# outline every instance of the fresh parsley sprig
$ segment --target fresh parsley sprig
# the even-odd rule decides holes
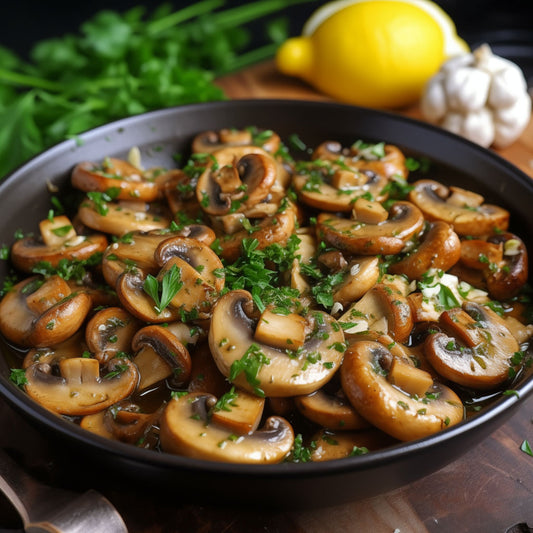
[[[174,264],[170,269],[166,271],[161,280],[150,274],[147,276],[143,284],[143,290],[155,301],[154,309],[159,314],[165,309],[183,286],[183,283],[181,279],[181,269]]]

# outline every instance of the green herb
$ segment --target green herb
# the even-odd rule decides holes
[[[369,449],[365,447],[360,447],[355,445],[352,449],[349,455],[352,456],[358,456],[363,455],[369,453]]]
[[[231,365],[229,379],[232,383],[241,373],[244,373],[247,382],[252,386],[255,393],[260,397],[264,397],[264,391],[259,388],[260,382],[257,376],[261,368],[265,365],[270,364],[270,360],[262,351],[257,344],[252,344],[246,351],[240,359],[234,361]]]
[[[528,455],[533,457],[533,451],[530,444],[527,440],[524,440],[521,445],[519,449]]]
[[[181,280],[181,270],[174,263],[171,268],[167,270],[160,281],[150,273],[146,278],[143,285],[144,290],[155,302],[154,308],[159,315],[170,303],[182,287],[183,283]]]
[[[220,397],[216,403],[213,407],[212,411],[214,412],[223,410],[229,412],[231,411],[233,406],[235,406],[234,402],[238,396],[236,392],[234,387],[231,387],[231,389]]]
[[[67,225],[63,226],[52,229],[52,233],[57,236],[59,237],[63,237],[67,235],[72,229],[72,225]]]
[[[113,366],[113,370],[107,373],[104,377],[104,379],[111,379],[118,376],[123,373],[127,371],[129,367],[128,366],[127,364],[117,364]]]
[[[10,380],[18,386],[18,387],[23,388],[23,387],[27,382],[26,374],[24,369],[11,369],[10,376]]]
[[[312,459],[312,454],[316,446],[316,442],[313,440],[307,448],[303,443],[303,438],[301,434],[297,434],[295,437],[293,447],[287,461],[297,463],[301,463],[310,462]]]
[[[227,3],[223,0],[203,0],[173,12],[169,3],[147,13],[145,7],[139,6],[122,13],[110,10],[101,11],[82,25],[78,33],[71,32],[63,37],[41,41],[31,50],[29,63],[0,46],[0,177],[42,150],[69,137],[79,144],[84,140],[77,135],[89,129],[113,120],[155,109],[191,103],[225,99],[224,91],[213,82],[215,77],[272,57],[280,44],[288,37],[288,22],[284,19],[263,19],[268,44],[248,51],[252,33],[247,24],[284,11],[289,6],[310,0],[268,0],[222,9]]]

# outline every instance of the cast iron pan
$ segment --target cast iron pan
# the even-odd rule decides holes
[[[0,186],[2,213],[0,244],[11,244],[16,230],[35,231],[40,220],[46,217],[50,204],[49,183],[65,190],[72,167],[81,160],[101,161],[105,156],[125,157],[131,146],[140,146],[145,167],[156,165],[175,166],[174,154],[186,151],[193,134],[209,129],[253,126],[275,130],[284,139],[296,132],[309,147],[328,139],[349,143],[359,139],[394,143],[412,155],[429,157],[436,170],[431,176],[445,183],[471,188],[511,211],[512,227],[532,251],[533,223],[533,180],[494,153],[429,125],[402,117],[372,110],[327,103],[272,100],[243,100],[186,106],[153,112],[116,122],[85,133],[79,139],[61,143],[35,158],[9,176]],[[444,467],[485,438],[511,416],[533,389],[533,377],[526,378],[515,387],[517,395],[499,397],[489,408],[472,418],[433,436],[365,455],[326,463],[284,464],[269,466],[231,465],[197,460],[141,449],[95,436],[41,408],[9,381],[9,362],[0,355],[0,393],[21,415],[66,449],[75,451],[93,473],[150,490],[172,491],[173,498],[240,506],[250,504],[289,508],[302,508],[337,504],[373,496],[402,486]],[[4,260],[0,266],[0,281],[7,275],[8,266]]]

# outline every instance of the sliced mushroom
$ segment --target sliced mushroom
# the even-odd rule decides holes
[[[120,191],[116,198],[122,200],[141,200],[145,202],[154,202],[161,194],[161,190],[154,179],[147,178],[142,170],[124,160],[108,157],[100,165],[87,161],[77,164],[72,171],[71,180],[73,187],[86,192],[94,191],[105,192],[116,187]]]
[[[357,220],[342,218],[332,214],[322,213],[317,216],[317,228],[319,236],[328,244],[341,250],[363,255],[396,254],[402,251],[407,241],[422,230],[424,221],[423,215],[416,206],[408,202],[399,201],[392,205],[389,212],[389,218],[384,222],[377,224],[366,224]]]
[[[169,329],[158,325],[149,325],[137,331],[132,341],[132,348],[135,353],[133,361],[138,368],[140,376],[138,390],[142,391],[161,380],[171,377],[176,384],[180,384],[188,382],[191,372],[191,358],[187,349]]]
[[[92,298],[84,292],[74,293],[66,282],[58,276],[52,276],[47,281],[37,276],[33,276],[18,283],[6,295],[0,303],[0,332],[9,340],[17,345],[29,347],[41,347],[52,346],[64,341],[73,335],[82,325],[92,306]]]
[[[258,241],[258,249],[261,250],[273,244],[277,243],[284,246],[293,233],[295,228],[295,210],[290,207],[285,210],[271,217],[263,219],[258,225],[254,227],[252,233],[246,230],[239,231],[228,237],[220,240],[221,251],[219,255],[224,259],[230,262],[234,261],[240,256],[242,240],[252,237]]]
[[[40,222],[41,236],[41,241],[31,236],[15,241],[11,249],[10,256],[15,267],[25,272],[30,273],[35,265],[42,261],[46,261],[53,267],[57,267],[62,259],[82,261],[88,259],[95,254],[102,252],[106,249],[108,242],[106,236],[102,234],[84,235],[77,235],[70,220],[64,216],[57,216],[52,220],[47,219]]]
[[[380,275],[379,262],[378,257],[359,257],[350,261],[347,265],[345,279],[340,285],[335,287],[333,297],[334,302],[338,302],[343,308],[348,305],[362,298],[378,281]]]
[[[73,336],[64,341],[52,346],[43,347],[30,349],[23,360],[22,367],[25,369],[36,363],[46,363],[52,365],[56,365],[61,359],[74,357],[78,357],[85,352],[89,353],[85,343],[83,330],[81,327]]]
[[[104,368],[101,374],[99,362],[95,359],[81,357],[64,359],[58,362],[60,376],[52,374],[52,366],[45,363],[37,363],[29,367],[26,371],[26,380],[25,389],[29,396],[46,408],[56,413],[74,416],[79,416],[94,413],[104,409],[130,395],[134,390],[138,380],[138,370],[128,359],[112,359]]]
[[[243,130],[226,128],[218,131],[206,131],[199,134],[193,139],[192,146],[193,153],[212,153],[229,146],[258,146],[271,153],[274,154],[278,151],[281,141],[278,135],[271,130],[257,130],[253,128],[248,128]]]
[[[396,176],[407,178],[408,172],[405,163],[405,157],[399,148],[393,145],[381,143],[373,145],[361,145],[361,143],[355,143],[348,148],[343,148],[340,143],[333,141],[325,141],[317,147],[313,153],[313,159],[336,161],[340,161],[348,167],[357,169],[368,173],[372,173],[389,178]]]
[[[414,183],[414,188],[409,194],[409,200],[419,207],[427,220],[432,221],[441,220],[453,226],[454,231],[461,236],[475,236],[490,235],[496,230],[506,230],[509,222],[509,212],[501,207],[489,204],[483,204],[475,206],[469,205],[457,205],[456,197],[453,190],[438,182],[431,180],[420,180]]]
[[[213,357],[220,371],[236,385],[248,391],[267,396],[291,396],[313,392],[329,381],[340,364],[344,347],[344,335],[332,317],[326,313],[317,311],[309,314],[308,318],[310,331],[303,346],[298,350],[291,352],[258,342],[254,336],[256,324],[251,317],[253,310],[253,301],[250,293],[243,290],[235,290],[227,293],[219,299],[214,307],[209,334],[209,342]],[[285,338],[285,331],[279,331],[279,336]]]
[[[357,302],[350,307],[341,317],[339,322],[352,325],[344,331],[348,336],[369,330],[390,335],[397,342],[401,343],[407,341],[413,326],[413,320],[410,306],[406,298],[401,291],[383,283],[377,283]]]
[[[443,312],[439,320],[446,333],[438,332],[431,335],[425,341],[424,349],[427,359],[439,374],[455,383],[475,389],[491,389],[505,382],[509,377],[509,371],[513,367],[512,357],[519,349],[518,343],[502,318],[489,308],[472,302],[463,303],[463,309],[456,308]]]
[[[310,394],[302,396],[296,396],[294,400],[296,406],[302,415],[313,422],[325,428],[335,430],[351,430],[367,428],[369,424],[352,406],[341,391],[337,394],[330,394],[321,389]]]
[[[212,215],[224,215],[230,212],[242,212],[249,208],[266,199],[276,179],[276,164],[272,157],[266,154],[254,153],[247,153],[235,161],[228,164],[209,165],[199,178],[196,191],[198,201],[205,212]],[[218,152],[214,155],[219,158],[222,154]]]
[[[354,169],[348,169],[344,166],[333,163],[320,161],[312,161],[300,164],[292,178],[292,185],[298,196],[303,203],[314,208],[330,212],[351,212],[355,201],[362,196],[370,194],[378,201],[386,200],[386,194],[381,194],[388,180],[384,177],[372,173],[368,174]]]
[[[431,435],[458,423],[464,418],[464,410],[460,398],[449,388],[435,381],[423,396],[409,394],[390,382],[387,378],[393,358],[389,350],[378,342],[370,341],[358,341],[350,344],[345,353],[345,357],[341,369],[341,379],[344,392],[356,410],[372,424],[395,438],[404,441],[414,440]]]
[[[294,442],[294,433],[292,427],[284,418],[272,416],[267,419],[262,429],[250,433],[236,434],[234,429],[210,420],[209,414],[217,401],[215,396],[204,393],[191,393],[184,396],[172,399],[167,406],[162,416],[160,433],[161,445],[164,451],[201,459],[235,463],[260,464],[272,464],[281,462],[290,451]]]
[[[85,200],[80,206],[78,212],[79,220],[88,227],[112,235],[121,236],[134,231],[148,231],[168,228],[172,220],[171,215],[167,207],[157,203],[146,203],[138,201],[132,202],[107,202],[105,208],[99,207],[91,200]]]
[[[110,307],[101,310],[96,313],[87,324],[85,331],[85,338],[88,349],[100,363],[106,363],[112,358],[122,353],[130,353],[132,340],[136,332],[141,326],[140,322],[129,313],[119,307]]]
[[[473,239],[463,241],[461,247],[461,261],[466,267],[481,271],[489,294],[496,300],[507,300],[516,296],[528,280],[528,255],[526,247],[522,240],[512,233],[506,232],[491,236],[486,240]]]
[[[402,274],[407,276],[411,279],[420,279],[430,268],[434,268],[446,271],[458,262],[461,252],[461,243],[459,237],[447,222],[437,221],[431,224],[429,230],[422,235],[420,245],[397,262],[392,263],[388,269],[388,271],[394,274]]]
[[[397,441],[374,427],[369,429],[354,431],[333,431],[329,429],[321,430],[313,436],[311,440],[314,444],[311,459],[314,462],[326,461],[339,459],[361,455],[387,447],[396,443]]]

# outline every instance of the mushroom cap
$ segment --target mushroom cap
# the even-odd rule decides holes
[[[276,153],[280,146],[281,140],[278,134],[270,130],[257,130],[255,138],[251,129],[238,130],[236,129],[222,129],[218,131],[211,130],[202,132],[196,135],[192,142],[192,151],[195,153],[212,153],[226,147],[243,146],[257,146],[272,154]]]
[[[344,345],[344,335],[340,327],[335,327],[336,322],[329,314],[318,311],[310,313],[311,320],[314,320],[313,334],[307,336],[304,346],[292,355],[285,350],[257,342],[254,336],[255,323],[246,312],[254,305],[251,294],[244,290],[235,290],[227,293],[218,300],[213,310],[209,335],[209,343],[216,365],[224,376],[231,377],[231,381],[243,389],[257,393],[259,387],[265,396],[291,396],[313,392],[330,380],[338,368],[342,360]],[[238,366],[252,363],[259,355],[264,364],[258,364],[255,379],[245,372],[240,372],[233,376]],[[280,332],[281,337],[285,332]]]
[[[390,207],[389,218],[380,224],[365,224],[352,219],[342,218],[334,214],[322,213],[317,216],[317,229],[319,234],[327,243],[341,250],[362,255],[396,254],[402,251],[407,241],[422,230],[424,222],[424,217],[418,208],[410,202],[398,201]]]
[[[72,171],[71,180],[73,187],[86,192],[95,191],[105,192],[113,187],[121,190],[116,198],[120,200],[130,200],[134,199],[149,202],[155,201],[161,194],[158,184],[152,179],[146,179],[142,170],[127,162],[116,158],[106,158],[101,165],[91,162],[85,161],[77,164]]]
[[[131,394],[137,385],[138,377],[138,371],[134,364],[127,359],[113,359],[105,368],[109,373],[101,375],[99,362],[94,359],[80,357],[64,359],[59,362],[60,376],[53,375],[51,366],[47,364],[36,363],[26,370],[26,380],[25,389],[29,396],[49,410],[63,415],[78,416],[95,413],[106,408]]]
[[[460,257],[461,251],[461,243],[459,237],[448,223],[441,221],[437,221],[432,223],[428,231],[423,234],[421,244],[397,262],[390,265],[388,271],[394,274],[402,274],[407,276],[411,279],[420,279],[426,271],[432,268],[446,271],[456,264]]]
[[[439,374],[453,382],[470,388],[484,390],[494,388],[509,379],[509,372],[512,367],[511,357],[520,349],[518,343],[502,318],[488,307],[472,302],[465,302],[462,309],[456,308],[443,312],[438,320],[444,331],[435,333],[427,337],[423,348],[426,358]]]
[[[79,218],[83,224],[92,229],[113,235],[121,236],[134,231],[147,231],[167,228],[170,224],[172,219],[170,212],[167,207],[156,203],[146,204],[142,202],[133,202],[128,205],[122,205],[117,202],[107,202],[107,212],[103,214],[99,212],[94,202],[90,200],[85,200],[80,206],[78,212]]]
[[[386,377],[387,371],[393,357],[386,347],[375,341],[355,341],[348,346],[341,369],[341,380],[343,389],[354,408],[372,424],[395,438],[404,441],[414,440],[434,434],[461,421],[464,417],[464,410],[460,398],[449,388],[435,381],[423,398],[414,397],[389,382]]]
[[[505,231],[508,227],[510,215],[508,211],[496,205],[486,204],[471,206],[457,203],[451,200],[453,191],[441,183],[431,180],[419,180],[413,184],[414,189],[409,192],[409,200],[415,204],[422,212],[427,220],[432,221],[441,220],[450,224],[458,235],[479,236],[492,234],[496,229]]]
[[[94,234],[87,236],[77,236],[61,245],[55,246],[49,246],[37,240],[33,237],[26,237],[15,242],[11,249],[10,256],[14,266],[24,272],[31,273],[34,266],[41,261],[46,261],[50,263],[52,267],[57,267],[61,259],[82,261],[87,259],[96,253],[104,252],[108,244],[107,237],[102,234]]]
[[[272,464],[281,462],[291,450],[294,442],[294,433],[292,427],[284,418],[275,416],[267,418],[262,429],[248,434],[236,435],[233,429],[209,419],[209,412],[217,402],[216,396],[199,392],[172,399],[168,404],[161,419],[160,435],[162,448],[164,451],[201,459],[235,463],[260,464]]]
[[[41,347],[52,346],[64,341],[73,335],[82,325],[92,306],[92,298],[84,292],[72,293],[69,286],[58,276],[54,276],[43,283],[41,277],[33,276],[18,283],[5,296],[0,303],[0,331],[7,339],[20,346],[33,347]],[[56,283],[58,279],[64,283]]]

